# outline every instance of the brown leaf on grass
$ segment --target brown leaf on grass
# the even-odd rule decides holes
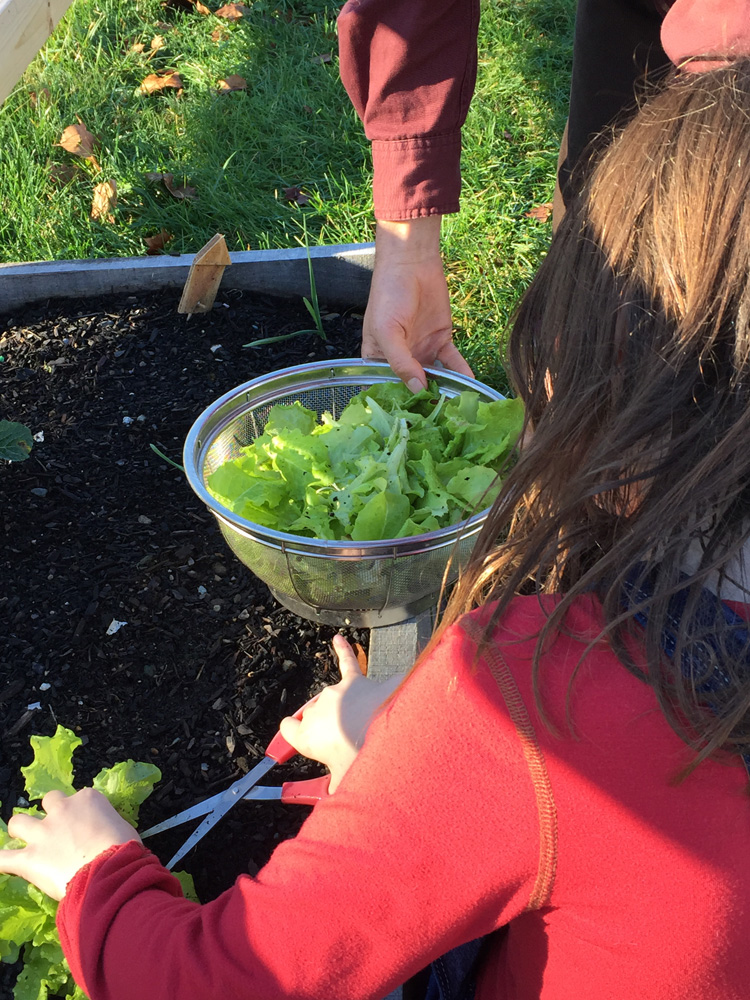
[[[92,219],[114,224],[115,220],[113,211],[117,204],[117,190],[115,180],[98,183],[94,188],[90,216]]]
[[[179,74],[173,71],[168,71],[163,74],[150,74],[144,78],[140,85],[140,91],[145,94],[151,94],[158,93],[166,89],[175,89],[180,93],[183,88],[183,82]]]
[[[157,255],[161,253],[167,244],[173,239],[173,235],[162,228],[159,233],[149,237],[145,237],[144,240],[147,248],[146,255]]]
[[[196,12],[200,14],[205,16],[210,15],[213,13],[207,6],[200,2],[200,0],[196,0],[195,7]]]
[[[230,36],[230,32],[228,30],[225,26],[220,26],[213,31],[211,35],[211,39],[215,42],[219,42],[227,40]]]
[[[245,4],[238,2],[230,2],[219,8],[215,13],[216,16],[227,20],[234,21],[241,19],[244,16],[248,9]]]
[[[78,125],[71,125],[66,128],[57,144],[68,152],[85,159],[93,159],[93,151],[98,146],[99,140],[80,122]]]
[[[236,91],[247,91],[247,82],[243,77],[235,74],[229,74],[226,78],[219,80],[217,89],[219,93],[224,94]]]
[[[78,174],[78,169],[77,165],[73,163],[65,164],[53,164],[50,165],[49,172],[50,179],[54,184],[65,185],[73,181]]]
[[[178,200],[195,200],[197,197],[196,188],[185,184],[178,186],[173,186],[173,179],[171,174],[164,174],[164,184],[171,196]]]
[[[50,91],[46,88],[42,88],[38,91],[30,91],[30,100],[32,107],[36,108],[41,103],[51,103],[51,96]]]
[[[286,201],[295,203],[302,206],[308,204],[310,200],[309,195],[303,193],[299,186],[288,187],[283,188],[283,196]]]
[[[172,196],[178,200],[191,200],[196,199],[196,188],[187,185],[175,186],[174,181],[174,175],[170,172],[149,172],[145,174],[147,180],[153,183],[162,183],[166,189]]]
[[[312,63],[317,64],[322,64],[331,63],[333,58],[332,53],[325,53],[314,56],[311,60]]]
[[[166,46],[166,41],[162,35],[155,35],[152,39],[150,43],[150,49],[153,51],[157,51],[162,48]]]
[[[543,222],[548,221],[552,213],[553,205],[552,201],[535,206],[523,215],[528,218],[533,218]]]

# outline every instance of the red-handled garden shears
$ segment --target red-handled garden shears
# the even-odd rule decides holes
[[[268,801],[273,800],[294,804],[313,805],[328,794],[330,775],[303,781],[287,782],[277,787],[261,786],[257,784],[275,765],[289,761],[297,752],[278,732],[267,746],[263,760],[224,791],[213,796],[140,833],[141,838],[146,838],[203,816],[203,821],[193,832],[166,865],[169,870],[191,850],[215,824],[219,822],[236,803],[242,800]],[[299,719],[314,698],[293,715]]]

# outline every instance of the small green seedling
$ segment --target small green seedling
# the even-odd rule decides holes
[[[155,445],[151,442],[150,446],[151,450],[155,452],[161,459],[173,467],[184,473],[184,467],[171,459],[165,454]]]
[[[288,334],[267,338],[258,339],[242,346],[244,347],[256,347],[286,340],[294,337],[313,333],[318,335],[323,341],[327,340],[322,321],[317,293],[312,261],[307,238],[306,222],[303,226],[308,266],[310,293],[310,298],[303,296],[303,301],[315,324],[315,329],[301,329]]]

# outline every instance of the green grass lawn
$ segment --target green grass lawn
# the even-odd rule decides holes
[[[311,243],[352,243],[372,240],[369,147],[338,77],[334,18],[341,4],[323,0],[254,0],[240,21],[216,18],[220,0],[205,0],[211,14],[154,0],[75,0],[65,19],[0,110],[0,261],[143,255],[146,239],[164,230],[171,235],[168,252],[195,252],[217,231],[225,233],[230,251],[284,247],[302,242],[303,220]],[[463,210],[444,222],[444,246],[459,342],[481,378],[498,383],[497,343],[513,307],[547,246],[551,225],[525,216],[532,207],[551,200],[557,149],[566,113],[574,0],[484,0],[481,30],[479,83],[465,131]],[[80,121],[99,139],[95,163],[75,157],[57,144],[65,128]],[[90,219],[93,186],[106,181],[116,182],[118,196],[113,222]],[[178,72],[184,87],[146,96],[139,85],[148,74]],[[147,174],[173,174],[172,186],[194,188],[195,197],[178,199]],[[244,77],[248,90],[219,95],[217,84],[232,73]],[[297,188],[304,197],[290,201],[288,190]]]

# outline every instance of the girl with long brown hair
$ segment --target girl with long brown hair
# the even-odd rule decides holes
[[[45,797],[46,820],[15,816],[8,828],[30,846],[0,855],[0,870],[21,874],[62,900],[58,918],[63,946],[77,980],[93,1000],[189,998],[378,998],[434,962],[426,988],[428,997],[733,1000],[750,990],[750,806],[745,758],[750,750],[750,575],[744,561],[750,530],[750,61],[736,60],[701,74],[677,74],[609,146],[580,201],[570,206],[547,258],[518,310],[508,345],[509,371],[526,408],[529,432],[431,645],[388,704],[374,718],[358,753],[353,711],[371,696],[344,645],[337,645],[345,680],[284,729],[298,748],[330,764],[335,791],[314,809],[298,837],[281,845],[258,877],[241,876],[231,890],[203,906],[182,899],[174,879],[95,792]]]

